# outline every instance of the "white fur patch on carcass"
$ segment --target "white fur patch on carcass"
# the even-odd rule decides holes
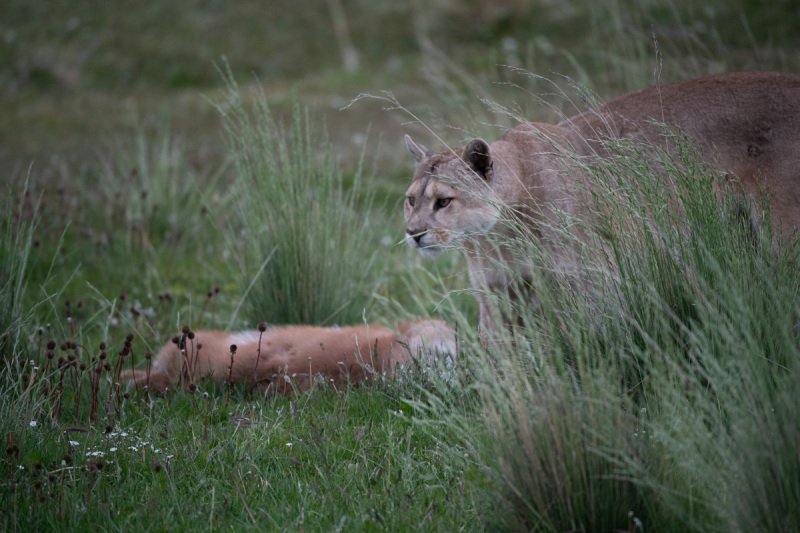
[[[259,331],[252,330],[254,331],[243,331],[229,334],[228,339],[228,343],[237,345],[244,345],[252,343],[257,343],[261,334]]]

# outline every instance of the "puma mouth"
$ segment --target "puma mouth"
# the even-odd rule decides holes
[[[426,242],[425,238],[421,239],[418,241],[408,234],[407,233],[405,239],[409,247],[416,250],[424,256],[427,257],[434,257],[440,255],[445,251],[446,247],[440,244]]]
[[[445,249],[442,245],[430,245],[418,247],[418,251],[425,257],[436,257],[444,253]]]

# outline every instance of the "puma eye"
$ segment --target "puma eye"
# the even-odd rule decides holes
[[[412,196],[407,196],[406,199],[410,207],[414,207],[415,203],[415,198]]]
[[[441,209],[446,207],[451,203],[452,199],[453,198],[439,198],[438,200],[437,198],[435,205],[435,209]]]

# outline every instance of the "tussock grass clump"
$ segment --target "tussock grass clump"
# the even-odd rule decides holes
[[[242,271],[242,289],[245,293],[246,314],[251,322],[328,324],[335,322],[359,322],[373,292],[371,277],[375,255],[376,232],[372,231],[368,211],[369,197],[362,194],[360,164],[349,185],[337,166],[332,148],[324,134],[318,135],[308,113],[296,106],[288,126],[282,125],[273,117],[264,94],[258,95],[252,109],[244,102],[239,87],[228,77],[228,102],[220,107],[237,175],[235,186],[237,224],[228,237]]]

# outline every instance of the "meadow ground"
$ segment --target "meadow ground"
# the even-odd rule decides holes
[[[727,70],[800,70],[799,9],[791,2],[559,2],[444,2],[415,3],[282,2],[267,14],[259,2],[220,4],[183,0],[168,5],[83,1],[49,6],[9,1],[0,6],[0,161],[3,165],[0,222],[0,437],[7,443],[0,467],[0,523],[4,530],[143,529],[393,530],[792,531],[800,528],[800,414],[796,392],[800,383],[796,323],[799,281],[795,248],[780,255],[728,226],[724,212],[708,201],[709,171],[694,165],[673,176],[690,209],[691,240],[668,231],[615,236],[615,249],[624,267],[614,306],[599,311],[567,288],[543,288],[543,310],[530,318],[512,353],[484,354],[475,338],[476,311],[458,255],[425,262],[400,245],[403,229],[401,202],[412,165],[400,139],[407,132],[433,147],[479,135],[495,139],[520,116],[548,121],[629,89]],[[253,328],[258,322],[383,323],[433,313],[458,324],[463,346],[456,377],[421,376],[354,389],[319,388],[304,396],[265,398],[243,388],[205,383],[161,398],[116,386],[119,368],[147,365],[145,356],[183,328]],[[612,200],[628,213],[647,212],[636,192]],[[636,158],[624,153],[614,175],[637,171]]]

